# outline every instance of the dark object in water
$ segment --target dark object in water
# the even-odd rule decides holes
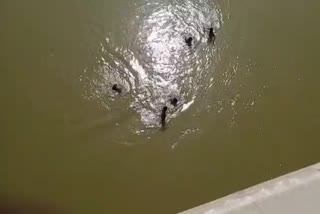
[[[170,101],[170,102],[175,108],[177,105],[178,99],[174,97],[175,98],[171,98]]]
[[[190,48],[192,46],[192,42],[193,38],[191,37],[187,38],[185,38],[186,45],[187,44]]]
[[[112,86],[112,90],[118,92],[116,93],[121,93],[122,91],[122,89],[117,86],[119,85],[115,84]]]
[[[213,31],[213,30],[212,26],[209,30],[208,44],[209,43],[213,43],[214,44],[216,37]]]
[[[165,106],[162,108],[161,119],[161,124],[162,128],[164,128],[166,123],[165,118],[166,120],[166,113],[168,109],[167,106]]]

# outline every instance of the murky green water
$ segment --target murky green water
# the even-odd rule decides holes
[[[52,209],[56,213],[175,213],[212,200],[246,187],[319,161],[320,142],[318,132],[320,125],[319,74],[320,27],[320,2],[260,0],[235,1],[231,0],[161,1],[142,0],[130,1],[77,0],[63,1],[5,1],[1,2],[1,65],[1,107],[2,119],[0,161],[0,195],[2,207],[7,207],[34,210],[42,213]],[[168,105],[167,128],[163,131],[159,129],[161,109],[164,105]],[[214,45],[207,43],[208,35],[207,27],[214,27],[217,37]],[[115,82],[122,87],[123,93],[119,95],[110,90]],[[184,37],[193,36],[194,40],[191,49],[184,42]],[[168,104],[171,97],[179,98],[177,108]]]

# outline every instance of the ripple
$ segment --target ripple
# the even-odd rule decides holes
[[[86,99],[98,99],[111,109],[115,95],[109,90],[112,84],[117,83],[125,89],[125,95],[130,107],[138,113],[144,126],[150,128],[159,126],[159,115],[164,104],[170,106],[169,101],[170,97],[178,97],[179,102],[176,108],[170,107],[169,120],[177,116],[182,112],[186,110],[195,102],[197,97],[201,92],[212,86],[212,77],[214,73],[214,46],[207,44],[208,27],[214,27],[216,32],[222,24],[220,9],[210,1],[198,0],[200,1],[187,1],[151,2],[140,5],[135,4],[134,15],[126,19],[126,32],[131,32],[127,36],[125,44],[117,45],[108,37],[101,44],[101,56],[94,65],[86,70],[92,70],[91,75],[85,73],[80,79],[87,79]],[[184,39],[189,36],[193,37],[194,42],[191,48],[186,45]]]

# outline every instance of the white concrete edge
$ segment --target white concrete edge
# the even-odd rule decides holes
[[[207,214],[226,214],[234,210],[237,210],[247,205],[265,200],[267,198],[275,196],[292,189],[302,185],[308,185],[316,180],[320,180],[320,163],[316,164],[291,173],[287,174],[266,182],[257,185],[216,200],[199,206],[186,211],[179,213],[182,214],[196,214],[200,213]]]

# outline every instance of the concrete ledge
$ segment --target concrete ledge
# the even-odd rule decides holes
[[[214,201],[180,213],[181,214],[320,214],[320,163],[314,165],[263,183]]]

